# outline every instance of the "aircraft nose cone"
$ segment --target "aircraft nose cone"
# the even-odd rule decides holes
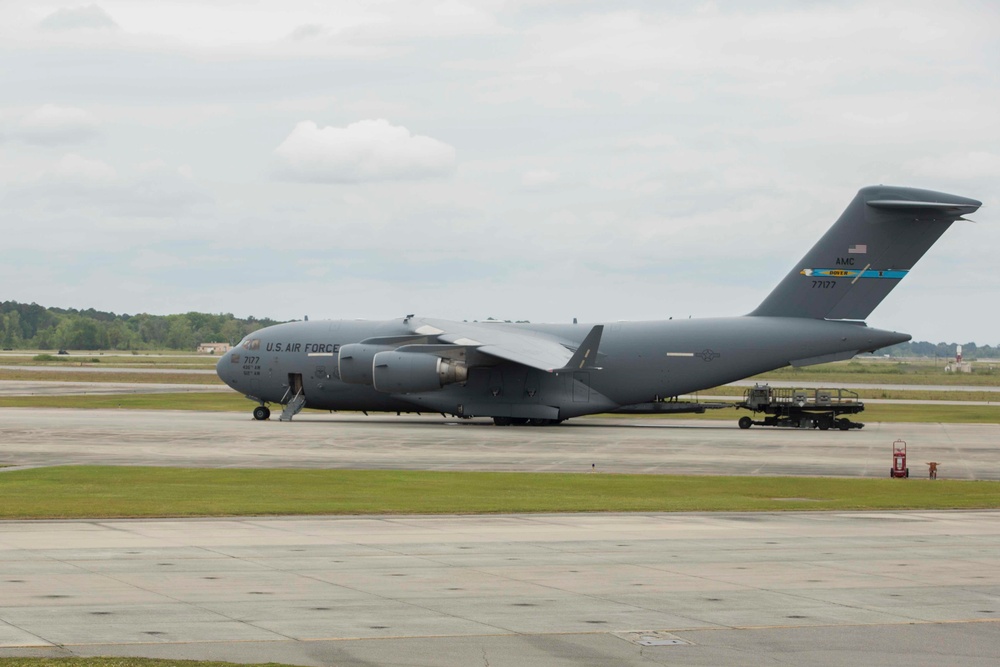
[[[232,367],[232,356],[235,352],[231,350],[222,356],[217,363],[216,370],[218,377],[226,384],[232,385],[233,374]]]

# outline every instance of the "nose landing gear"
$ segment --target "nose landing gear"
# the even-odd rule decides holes
[[[270,411],[269,408],[263,405],[255,407],[252,413],[255,420],[261,421],[269,419],[270,415]]]

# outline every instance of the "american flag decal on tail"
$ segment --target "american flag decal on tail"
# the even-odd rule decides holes
[[[848,254],[867,254],[867,244],[856,244],[848,249]]]

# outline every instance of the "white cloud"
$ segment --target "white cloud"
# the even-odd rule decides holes
[[[955,225],[920,264],[912,279],[886,302],[901,308],[871,321],[924,336],[995,337],[1000,316],[991,309],[955,308],[943,295],[966,275],[978,278],[966,291],[984,303],[998,300],[991,250],[1000,243],[999,200],[992,194],[1000,166],[998,3],[862,0],[810,3],[553,3],[548,0],[380,0],[373,2],[186,0],[152,4],[127,0],[47,0],[0,3],[0,45],[14,67],[0,67],[0,206],[10,232],[0,246],[0,263],[24,260],[35,279],[0,281],[13,296],[48,301],[78,279],[75,306],[104,305],[121,311],[171,303],[175,310],[232,308],[261,315],[369,316],[416,311],[457,318],[504,314],[532,319],[608,319],[747,312],[825,230],[860,186],[881,182],[948,191],[985,200],[977,225]],[[55,150],[21,136],[23,117],[46,102],[93,113],[101,140]],[[120,29],[86,27],[43,29],[38,23],[59,8],[98,2]],[[277,281],[240,291],[263,265],[303,281],[294,289]],[[206,245],[224,260],[173,267],[156,253],[186,258]],[[470,289],[496,294],[488,313],[452,295]],[[335,306],[315,306],[315,292],[343,288]],[[128,295],[116,285],[144,286],[140,300],[114,305]],[[127,264],[162,266],[154,282]],[[376,183],[351,187],[305,187],[302,182]],[[55,246],[92,253],[56,261]],[[95,277],[99,267],[121,274],[107,286]],[[649,299],[650,285],[669,285],[662,299]],[[43,294],[37,275],[59,276]],[[488,243],[455,245],[454,238],[490,239]],[[417,134],[441,150],[421,152]],[[279,228],[281,244],[259,244]],[[953,314],[947,318],[925,318],[932,309]],[[942,301],[926,289],[939,284]]]
[[[595,106],[612,96],[616,103],[627,106],[668,99],[699,102],[703,110],[720,93],[792,103],[813,97],[838,85],[840,94],[859,89],[875,90],[889,97],[899,89],[885,82],[908,80],[916,62],[924,62],[927,76],[958,78],[989,68],[990,16],[969,23],[969,14],[939,10],[939,6],[924,1],[896,7],[891,3],[837,2],[807,7],[777,3],[708,4],[693,12],[676,3],[662,3],[663,9],[626,10],[586,11],[528,25],[522,35],[529,47],[516,53],[513,60],[482,60],[482,70],[496,74],[479,81],[475,89],[484,99],[494,102],[532,101],[550,108],[577,105]],[[963,50],[954,49],[947,36],[957,30],[963,34]],[[728,102],[738,102],[738,97],[728,97]]]
[[[51,104],[45,104],[26,115],[21,121],[15,135],[27,143],[42,145],[56,145],[78,143],[96,136],[99,130],[99,124],[96,118],[84,109],[73,107],[64,107]]]
[[[456,153],[453,147],[430,137],[412,134],[406,127],[392,125],[384,119],[358,121],[343,128],[328,126],[321,128],[313,121],[301,121],[274,152],[278,162],[277,176],[287,180],[320,183],[350,183],[374,181],[419,179],[450,174],[456,167]]]
[[[559,174],[555,172],[543,169],[531,170],[523,174],[521,181],[523,187],[530,190],[534,190],[541,189],[554,184],[559,181]]]
[[[138,50],[171,52],[193,49],[203,54],[234,56],[261,55],[278,58],[313,54],[330,56],[379,57],[404,51],[419,41],[503,33],[503,28],[496,19],[496,3],[465,3],[436,0],[381,0],[377,2],[345,2],[317,3],[312,0],[259,1],[238,3],[231,0],[174,0],[170,2],[136,2],[128,0],[102,0],[101,5],[61,8],[39,19],[39,14],[51,8],[19,11],[34,17],[28,25],[39,28],[26,37],[12,35],[19,41],[40,39],[79,43],[90,34],[102,33],[105,38],[113,30],[117,44],[125,43]],[[4,13],[3,5],[17,3],[0,3],[0,19]],[[0,22],[0,35],[5,34],[4,25]]]
[[[324,26],[316,24],[304,24],[296,27],[289,35],[289,39],[295,40],[308,39],[322,36],[327,34],[327,30]]]
[[[51,169],[47,171],[46,176],[58,181],[65,182],[88,184],[98,184],[111,182],[116,178],[117,174],[115,169],[106,163],[99,160],[91,160],[74,153],[70,153],[63,156]]]
[[[118,25],[105,10],[95,4],[78,7],[61,7],[38,23],[40,27],[47,30],[103,29],[116,29]]]
[[[156,272],[166,270],[175,270],[182,269],[190,263],[188,259],[180,257],[174,254],[148,249],[141,249],[129,263],[132,268],[141,273]]]
[[[995,184],[1000,178],[1000,155],[985,151],[972,151],[961,153],[952,153],[944,156],[928,157],[923,157],[909,161],[903,165],[904,170],[910,173],[921,177],[947,181],[982,181]]]
[[[660,132],[646,135],[628,137],[615,143],[615,147],[624,150],[660,150],[669,148],[673,148],[679,144],[677,139],[674,135]]]
[[[69,152],[34,178],[12,188],[4,197],[4,206],[10,212],[45,211],[53,215],[70,215],[76,218],[91,218],[95,230],[128,227],[130,218],[170,218],[190,215],[213,199],[200,187],[161,160],[155,160],[139,165],[122,177],[113,166],[99,160],[86,158]]]

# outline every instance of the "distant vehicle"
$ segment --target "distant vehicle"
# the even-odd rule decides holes
[[[251,334],[218,361],[217,372],[223,381],[258,404],[252,415],[262,421],[270,416],[269,402],[285,405],[281,418],[287,421],[304,407],[328,410],[435,412],[462,417],[491,417],[496,425],[555,424],[580,415],[612,412],[638,414],[703,411],[704,407],[674,399],[788,365],[799,367],[841,360],[912,339],[910,335],[866,327],[864,321],[951,224],[981,207],[980,201],[938,192],[890,186],[874,186],[861,189],[838,220],[753,312],[741,317],[593,324],[470,323],[410,316],[388,321],[303,321],[268,327]],[[669,287],[651,287],[647,299],[658,302],[670,296]],[[470,292],[455,297],[489,303],[489,294]]]
[[[858,413],[864,410],[864,404],[860,401],[856,392],[843,389],[821,389],[773,388],[765,384],[758,384],[744,392],[744,400],[736,406],[756,412],[763,412],[766,416],[761,420],[755,420],[748,416],[741,417],[738,422],[740,428],[747,429],[754,425],[799,428],[818,428],[822,430],[833,428],[844,430],[864,428],[864,424],[852,421],[840,415]]]
[[[67,355],[69,354],[66,350],[62,349],[61,349],[56,353],[59,355]]]

